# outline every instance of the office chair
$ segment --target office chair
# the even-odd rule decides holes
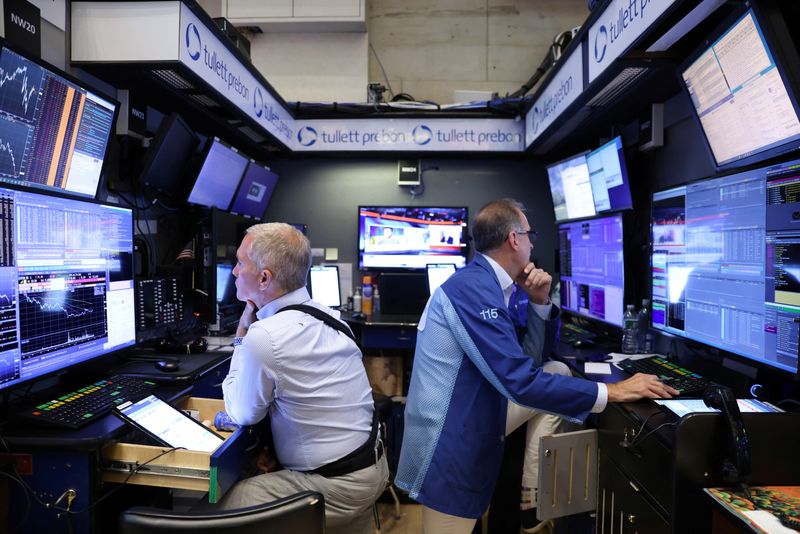
[[[119,534],[155,534],[181,532],[190,532],[194,534],[243,534],[268,532],[272,534],[323,534],[325,530],[324,499],[322,494],[310,491],[305,491],[280,499],[252,507],[208,512],[175,512],[168,510],[146,507],[133,507],[123,512],[119,520]]]

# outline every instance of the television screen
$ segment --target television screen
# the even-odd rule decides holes
[[[0,390],[112,352],[134,344],[136,340],[136,322],[133,271],[133,251],[132,212],[127,209],[95,203],[9,189],[0,187],[0,222],[2,226],[0,260]]]
[[[716,347],[756,362],[794,373],[798,363],[798,324],[793,321],[800,318],[800,241],[796,214],[800,208],[800,200],[794,192],[800,187],[800,159],[657,192],[653,196],[651,269],[652,273],[652,325],[656,329]]]
[[[559,225],[560,259],[560,288],[562,309],[584,317],[600,321],[621,327],[624,310],[624,275],[623,226],[621,213],[609,216]]]
[[[176,194],[187,163],[198,146],[198,140],[194,133],[177,113],[173,113],[163,120],[149,146],[139,178],[140,183],[154,190],[172,196]]]
[[[73,80],[53,67],[25,58],[4,45],[0,51],[0,166],[0,181],[39,188],[62,191],[85,197],[96,196],[119,104],[87,87],[84,83]]]
[[[278,175],[272,172],[267,168],[256,163],[251,160],[243,177],[230,211],[237,214],[261,219],[273,193],[278,180]]]
[[[740,166],[756,162],[800,146],[800,123],[796,99],[784,69],[787,65],[793,68],[798,59],[790,39],[784,38],[788,46],[776,45],[778,35],[787,32],[781,17],[771,16],[768,21],[767,14],[751,8],[737,11],[701,48],[691,55],[680,71],[714,161],[718,169]],[[793,55],[782,58],[776,56],[776,52]]]
[[[466,264],[466,250],[465,233],[468,217],[468,208],[462,207],[359,207],[359,241],[360,269],[400,269],[425,270],[428,263],[452,263],[461,268]]]
[[[227,146],[215,137],[210,142],[193,187],[188,198],[188,202],[208,207],[215,207],[225,211],[229,209],[232,200],[249,160],[233,148]]]

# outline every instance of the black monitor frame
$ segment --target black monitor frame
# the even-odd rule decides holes
[[[186,192],[185,197],[188,203],[194,205],[206,208],[215,208],[224,211],[228,211],[231,205],[234,200],[243,176],[246,171],[250,158],[231,145],[216,137],[209,137],[203,150],[198,162],[193,171],[193,179],[188,181],[189,182]],[[211,151],[216,144],[234,152],[239,156],[245,160],[245,164],[240,175],[237,177],[230,200],[226,205],[220,206],[213,206],[195,202],[189,200],[195,188],[203,170],[206,164]]]
[[[0,37],[0,55],[5,48],[24,59],[42,68],[87,92],[94,94],[110,103],[114,108],[104,152],[102,165],[100,169],[94,194],[90,195],[56,187],[44,185],[24,180],[16,180],[0,178],[0,184],[24,188],[30,188],[37,192],[53,193],[57,195],[61,194],[82,200],[96,199],[102,181],[103,182],[109,159],[110,148],[116,132],[116,123],[120,110],[120,102],[114,98],[83,80],[69,74],[49,63],[24,51],[6,39]]]
[[[200,143],[197,136],[188,124],[176,113],[172,113],[163,119],[147,150],[138,180],[143,185],[167,196],[174,199],[181,188],[181,181],[198,149]],[[181,154],[175,154],[173,150],[166,150],[174,148],[177,134],[185,134],[184,138],[191,144],[191,139],[194,138],[194,144],[189,151],[181,142]],[[173,175],[170,182],[170,175]]]
[[[728,32],[733,26],[751,10],[760,29],[780,75],[795,113],[800,119],[800,93],[800,58],[779,8],[773,0],[760,0],[756,2],[747,0],[735,9],[688,57],[677,69],[676,74],[684,93],[689,96],[682,74],[724,34]],[[707,154],[717,172],[727,171],[746,167],[800,149],[800,139],[787,140],[775,147],[756,150],[749,154],[744,154],[732,160],[720,163],[716,159],[705,131],[693,104],[691,104],[691,113],[700,131]]]

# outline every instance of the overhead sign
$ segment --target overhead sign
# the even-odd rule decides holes
[[[583,59],[582,48],[577,47],[552,79],[526,115],[525,144],[527,149],[552,123],[583,91]]]
[[[598,76],[657,20],[676,0],[612,0],[604,11],[591,27],[588,33],[588,79],[590,84]]]
[[[277,139],[288,146],[292,146],[295,135],[294,120],[282,105],[233,53],[225,46],[185,4],[181,2],[180,32],[179,37],[180,61],[213,87],[222,96],[254,120]]]
[[[340,120],[332,119],[295,121],[296,135],[291,148],[295,151],[345,151],[366,152],[373,151],[456,152],[460,151],[481,152],[518,152],[523,150],[523,122],[510,119],[435,119],[429,118],[399,119],[356,119]]]

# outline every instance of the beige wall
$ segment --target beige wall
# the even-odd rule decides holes
[[[586,0],[368,0],[367,18],[370,42],[380,58],[395,93],[407,92],[419,100],[431,100],[440,104],[453,102],[454,90],[479,90],[506,94],[516,90],[529,79],[541,62],[555,35],[583,23],[589,15]],[[369,80],[385,83],[374,54],[369,55]]]
[[[367,0],[367,33],[272,33],[251,36],[253,63],[287,101],[365,102],[367,82],[386,83],[375,56],[367,47],[372,46],[380,59],[395,93],[405,92],[420,100],[429,100],[442,104],[453,103],[455,90],[476,90],[506,94],[514,91],[527,81],[541,62],[556,34],[584,23],[589,14],[586,0]],[[200,2],[214,17],[220,13],[220,0],[205,0]]]

